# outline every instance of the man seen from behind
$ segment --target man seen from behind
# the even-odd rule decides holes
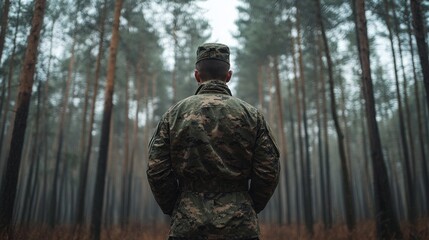
[[[227,85],[232,75],[229,58],[230,52],[228,46],[216,43],[207,43],[198,47],[196,65],[194,75],[198,85],[196,93],[172,106],[162,117],[149,144],[149,157],[147,175],[153,194],[162,211],[171,217],[169,239],[237,239],[244,240],[259,239],[260,232],[257,214],[262,211],[271,197],[278,183],[280,167],[279,162],[279,152],[269,127],[262,114],[253,106],[233,96]]]

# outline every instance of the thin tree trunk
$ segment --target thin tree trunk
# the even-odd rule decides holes
[[[321,204],[322,218],[325,230],[328,229],[328,215],[327,211],[329,210],[327,207],[327,201],[326,190],[325,185],[326,187],[325,178],[326,180],[325,172],[323,150],[322,131],[320,99],[321,99],[321,81],[323,77],[323,64],[321,56],[322,49],[319,43],[319,47],[317,51],[318,55],[318,58],[316,62],[315,66],[318,67],[319,72],[318,73],[318,78],[316,75],[316,84],[315,88],[316,96],[316,100],[317,134],[319,166],[320,187],[321,193]],[[323,93],[322,97],[325,98],[324,89],[322,93]],[[321,42],[319,37],[318,42]]]
[[[413,72],[414,88],[415,101],[417,114],[418,129],[418,133],[420,150],[422,166],[422,170],[423,180],[425,188],[425,196],[426,200],[425,200],[427,212],[429,212],[429,180],[427,162],[425,147],[424,130],[422,121],[422,117],[420,101],[420,94],[419,83],[417,79],[417,75],[416,68],[414,60],[415,59],[414,54],[414,47],[412,39],[412,33],[410,15],[409,17],[408,5],[405,8],[405,13],[407,21],[407,28],[409,44],[411,55],[411,59]]]
[[[389,11],[390,13],[390,8],[388,0],[384,0],[385,10],[385,19],[386,25],[388,29],[390,43],[393,60],[396,91],[396,95],[398,103],[399,126],[401,141],[401,145],[403,152],[404,156],[405,170],[404,174],[405,176],[406,203],[408,216],[408,220],[414,225],[416,220],[416,208],[414,197],[414,186],[412,177],[411,164],[412,159],[410,159],[404,118],[403,113],[402,99],[400,91],[400,86],[399,82],[398,71],[396,61],[396,54],[394,48],[393,35],[391,27],[390,18]]]
[[[127,224],[129,220],[129,216],[127,214],[128,210],[127,204],[128,200],[127,199],[128,196],[127,191],[127,179],[128,181],[127,175],[129,171],[128,164],[129,166],[129,116],[129,87],[128,87],[130,76],[130,67],[128,62],[127,65],[126,73],[125,96],[125,123],[124,146],[124,158],[122,168],[122,192],[121,197],[122,195],[121,217],[122,215],[121,223],[121,227],[124,229]]]
[[[21,12],[21,0],[18,1],[17,22],[15,26],[12,51],[9,65],[7,81],[7,87],[6,85],[6,80],[4,80],[2,90],[2,101],[1,105],[2,107],[5,102],[5,107],[4,111],[2,115],[0,136],[0,165],[3,154],[3,150],[7,150],[8,149],[3,149],[3,145],[5,133],[5,129],[7,124],[7,117],[9,113],[10,102],[11,96],[11,90],[12,86],[11,86],[15,64],[14,63],[15,56],[16,54],[17,40],[18,28],[21,22],[20,14]],[[7,94],[5,101],[4,99],[4,95]],[[7,93],[5,90],[7,88]],[[1,110],[0,113],[2,113]]]
[[[43,140],[40,146],[41,150],[43,146],[44,158],[44,167],[43,180],[41,202],[42,209],[47,209],[48,189],[47,191],[48,177],[48,145],[49,147],[48,138],[49,125],[48,110],[48,105],[47,101],[49,92],[49,85],[51,73],[51,64],[53,56],[52,54],[53,50],[53,43],[54,35],[53,35],[55,24],[57,19],[52,19],[52,23],[50,31],[51,35],[50,36],[50,47],[47,68],[46,80],[44,86],[42,102],[42,112],[41,118],[42,116],[41,122],[44,122],[43,127],[42,134]],[[48,211],[40,211],[40,215],[41,215],[40,219],[42,223],[46,223]]]
[[[296,186],[296,192],[297,214],[297,229],[300,236],[300,227],[301,217],[301,211],[302,207],[300,199],[302,199],[303,195],[301,191],[302,187],[300,187],[300,180],[303,178],[299,178],[299,171],[300,165],[303,161],[302,135],[301,114],[300,99],[300,95],[298,79],[297,66],[296,61],[295,42],[293,36],[291,39],[292,58],[294,77],[294,82],[293,82],[295,94],[295,99],[296,111],[298,127],[298,133],[297,137],[299,154],[299,159],[296,155],[296,148],[295,146],[296,144],[294,139],[293,145],[294,143],[293,153],[295,161],[294,162],[294,166]],[[293,125],[293,137],[295,138],[294,129]],[[305,220],[305,212],[304,214],[304,222]],[[303,186],[303,183],[301,183],[301,186]]]
[[[35,4],[31,30],[27,42],[27,47],[24,60],[23,68],[20,77],[20,83],[13,131],[7,163],[6,170],[6,174],[0,190],[1,194],[0,205],[0,232],[7,231],[7,233],[12,238],[12,231],[8,232],[12,229],[12,219],[15,199],[17,187],[17,183],[26,128],[34,78],[35,68],[36,63],[41,29],[43,25],[43,20],[46,0],[37,0]]]
[[[150,139],[150,134],[151,126],[153,121],[151,112],[149,110],[149,102],[152,97],[150,91],[150,83],[154,84],[155,82],[154,78],[157,78],[156,74],[147,77],[144,83],[144,106],[146,110],[146,122],[145,126],[143,130],[143,158],[148,160],[148,147]],[[141,188],[137,191],[130,191],[129,195],[130,203],[130,211],[134,213],[138,213],[135,208],[136,208],[136,204],[132,205],[130,200],[134,200],[134,203],[139,203],[139,197],[141,192]],[[134,159],[131,163],[132,167],[130,173],[130,183],[132,183],[131,177],[134,177]],[[134,180],[134,186],[136,187],[140,182]],[[135,197],[131,197],[131,193],[135,193]],[[138,216],[136,215],[134,221],[136,221]]]
[[[309,144],[308,135],[306,105],[306,96],[304,70],[304,65],[302,53],[301,40],[301,31],[300,20],[299,15],[300,13],[297,6],[296,18],[297,17],[296,23],[297,37],[298,56],[299,78],[299,87],[297,90],[302,94],[301,99],[301,108],[302,112],[298,114],[302,114],[301,125],[302,123],[304,128],[304,132],[305,154],[302,144],[300,146],[301,160],[301,171],[303,180],[304,206],[304,215],[305,225],[309,234],[312,236],[314,232],[313,223],[313,211],[311,179],[310,174],[311,174],[310,161]],[[297,130],[301,133],[302,130]]]
[[[68,68],[68,73],[66,82],[66,86],[63,99],[62,107],[59,121],[57,137],[57,144],[54,173],[54,178],[52,182],[52,193],[50,201],[49,216],[49,223],[50,227],[54,227],[57,223],[57,207],[58,199],[57,201],[58,193],[58,183],[60,172],[60,168],[62,156],[65,135],[64,134],[66,117],[69,104],[69,94],[71,86],[73,80],[72,76],[74,67],[75,58],[75,54],[76,34],[73,34],[73,42],[71,48],[71,55]]]
[[[81,134],[79,142],[80,142],[79,153],[79,158],[82,159],[84,158],[86,145],[87,121],[88,108],[89,102],[89,95],[90,83],[91,77],[90,70],[90,66],[89,63],[86,67],[86,77],[85,75],[86,81],[85,88],[84,103],[82,115],[82,123]]]
[[[355,15],[355,19],[357,34],[358,49],[362,73],[363,92],[365,100],[367,124],[369,131],[369,135],[373,167],[374,185],[374,192],[376,204],[376,215],[377,235],[378,239],[402,239],[402,234],[397,219],[395,218],[393,206],[391,200],[392,200],[386,166],[384,161],[380,136],[376,119],[375,103],[371,75],[369,55],[369,47],[366,23],[365,8],[365,4],[364,0],[354,0]]]
[[[95,114],[96,98],[97,100],[99,82],[101,65],[101,61],[103,54],[103,43],[104,39],[105,27],[104,26],[107,8],[107,0],[104,0],[103,8],[102,13],[99,24],[100,31],[99,36],[99,40],[98,53],[96,62],[95,71],[93,93],[91,101],[91,110],[90,115],[88,135],[87,134],[88,139],[87,143],[86,150],[82,163],[80,171],[80,178],[79,185],[77,193],[76,225],[84,225],[85,207],[85,202],[88,178],[88,173],[89,163],[91,155],[92,145],[92,139],[93,141],[92,133],[94,126]]]
[[[110,44],[110,52],[108,68],[103,115],[99,153],[93,203],[91,234],[93,240],[99,240],[100,238],[103,203],[105,184],[106,173],[107,167],[108,147],[110,131],[110,126],[113,104],[113,97],[115,73],[116,57],[117,50],[119,39],[119,24],[123,0],[116,0],[115,5],[113,26],[111,43]]]
[[[115,133],[115,115],[112,115],[110,125],[109,145],[107,161],[109,163],[107,168],[107,172],[105,189],[108,191],[104,193],[104,198],[107,200],[103,207],[103,213],[102,215],[104,220],[103,225],[106,228],[113,223],[113,217],[115,206],[115,183],[114,179],[116,178],[116,171],[112,170],[112,166],[116,166],[116,162],[114,160],[118,158],[116,147],[117,143]]]
[[[426,98],[427,106],[429,106],[429,59],[428,46],[426,40],[426,33],[425,26],[424,17],[422,9],[422,0],[410,0],[411,10],[413,18],[414,35],[416,40],[423,76],[423,80],[426,92]]]
[[[38,146],[39,142],[40,116],[40,110],[41,88],[41,84],[39,80],[37,91],[37,100],[36,111],[35,128],[33,140],[34,144],[31,147],[31,152],[29,160],[30,162],[30,166],[29,173],[26,180],[26,184],[25,191],[23,199],[24,199],[23,209],[21,217],[21,222],[28,225],[29,214],[30,216],[30,210],[29,208],[32,202],[30,202],[32,193],[36,185],[39,162],[38,162],[40,158],[36,158],[39,155],[38,150],[39,150]]]
[[[324,132],[323,130],[324,153],[324,160],[325,165],[324,170],[326,178],[326,212],[327,216],[326,221],[326,228],[329,229],[332,227],[332,202],[331,193],[330,160],[329,138],[328,135],[328,115],[326,89],[327,89],[324,74],[321,74],[322,94],[322,100],[323,122],[323,126]],[[323,67],[322,55],[322,51],[319,51],[319,60],[321,68]],[[319,42],[322,44],[322,41]],[[322,49],[322,46],[319,48]]]
[[[279,199],[279,222],[281,225],[284,221],[282,214],[283,215],[282,193],[282,189],[288,189],[287,169],[286,164],[287,166],[287,144],[284,132],[283,106],[280,78],[278,66],[278,56],[275,56],[273,60],[274,68],[274,74],[276,94],[277,110],[278,115],[277,120],[278,129],[280,142],[280,151],[282,158],[282,162],[284,174],[283,175],[284,178],[281,184],[281,188],[278,189]],[[289,194],[286,194],[287,199],[286,200],[286,204],[290,203]],[[286,212],[290,212],[288,208]]]
[[[68,202],[71,196],[67,197],[67,196],[71,190],[69,188],[68,183],[70,180],[70,160],[69,158],[65,158],[63,162],[61,176],[59,176],[59,182],[60,189],[58,203],[58,214],[59,218],[58,218],[60,223],[65,223],[67,220],[67,209],[70,205]],[[76,83],[74,83],[72,89],[72,95],[71,99],[76,99]],[[72,126],[70,120],[64,123],[64,129],[71,129]],[[73,115],[73,107],[71,106],[66,108],[70,109],[68,113],[71,119]],[[70,152],[68,151],[69,146],[65,144],[64,151],[66,153]],[[76,152],[78,152],[77,150],[76,148]]]
[[[8,27],[8,21],[10,5],[10,0],[5,0],[2,7],[3,7],[3,9],[1,21],[0,40],[0,63],[2,59],[2,55],[4,47],[5,39]]]
[[[394,25],[395,29],[395,34],[397,39],[397,43],[399,52],[399,57],[402,71],[403,83],[404,101],[406,116],[406,126],[408,129],[408,139],[410,146],[410,163],[412,176],[415,176],[415,161],[414,140],[413,136],[414,136],[411,125],[411,116],[409,100],[408,95],[408,80],[406,76],[405,67],[402,48],[402,41],[399,34],[400,29],[397,15],[396,10],[395,3],[391,1],[392,7]]]
[[[333,76],[332,61],[324,25],[323,20],[321,13],[321,5],[320,0],[316,0],[318,1],[317,13],[320,25],[320,28],[326,56],[328,68],[329,82],[329,89],[331,101],[331,112],[337,134],[339,153],[341,165],[343,191],[344,197],[343,199],[345,208],[346,218],[347,227],[350,232],[354,229],[355,225],[355,213],[353,199],[353,193],[351,188],[351,184],[348,172],[347,159],[345,151],[344,140],[344,136],[341,129],[337,115],[336,104],[334,89],[334,81]]]
[[[4,4],[2,5],[3,9],[0,28],[0,64],[2,61],[2,57],[5,40],[6,35],[8,27],[8,17],[10,5],[10,0],[6,0]],[[7,79],[3,78],[2,89],[0,107],[0,114],[2,113],[5,95],[6,91],[5,92],[6,86],[6,80]],[[17,17],[18,19],[18,24],[19,22],[20,5],[20,1],[19,0],[19,5]],[[0,149],[2,145],[2,139],[0,142]],[[14,49],[12,52],[12,56],[14,56]],[[15,45],[16,39],[14,42],[14,48],[16,47]],[[1,156],[1,148],[0,150],[0,158]],[[15,40],[16,38],[16,32],[15,34]],[[12,59],[11,63],[12,61],[13,63],[13,57]],[[2,131],[2,135],[3,137],[3,133]],[[8,100],[7,103],[9,103]],[[6,116],[6,111],[5,114]]]

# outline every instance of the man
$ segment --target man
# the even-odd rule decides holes
[[[207,43],[198,47],[197,54],[196,68],[194,75],[199,86],[195,95],[182,100],[168,110],[163,116],[149,144],[149,158],[147,174],[151,188],[156,200],[164,213],[171,216],[171,225],[169,239],[259,239],[258,213],[263,210],[278,184],[279,172],[279,152],[268,126],[262,115],[257,109],[245,102],[232,96],[226,83],[230,81],[232,74],[229,61],[230,50],[225,44]]]

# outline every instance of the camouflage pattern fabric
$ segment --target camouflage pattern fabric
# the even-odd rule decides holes
[[[230,52],[229,47],[223,44],[217,43],[206,43],[201,45],[200,45],[197,50],[197,58],[196,63],[201,62],[199,61],[210,59],[219,60],[227,63],[230,64],[229,55],[230,57]]]
[[[257,238],[259,234],[257,213],[263,210],[278,184],[280,167],[278,159],[279,153],[271,132],[261,113],[257,109],[243,101],[232,96],[228,87],[223,81],[211,80],[200,85],[195,95],[181,101],[169,109],[162,118],[149,144],[149,158],[147,176],[154,196],[164,213],[171,216],[170,236],[191,239],[244,239]]]

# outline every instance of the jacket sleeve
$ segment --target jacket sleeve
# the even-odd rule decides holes
[[[252,169],[249,193],[253,201],[255,211],[258,213],[263,210],[274,192],[279,180],[280,165],[279,162],[279,152],[274,139],[268,126],[262,116],[261,122],[261,126],[257,134],[256,142],[252,164],[253,164]]]
[[[166,115],[161,120],[149,144],[149,156],[147,172],[147,178],[156,201],[165,214],[171,215],[175,204],[179,194],[178,182],[172,168],[170,153],[169,126]]]

